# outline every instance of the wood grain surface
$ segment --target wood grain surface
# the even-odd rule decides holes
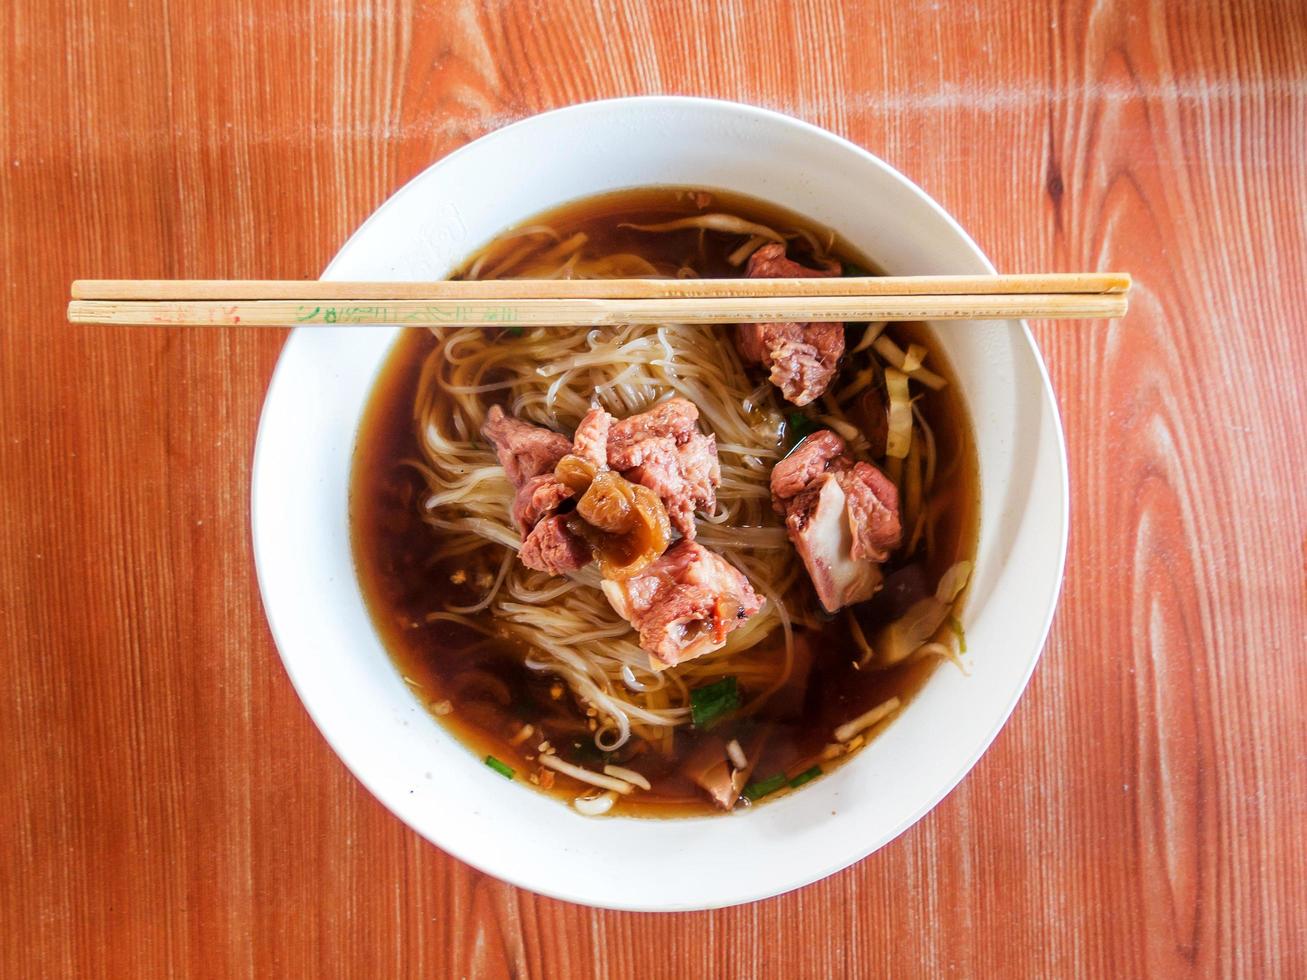
[[[203,0],[9,0],[0,6],[0,615],[0,975],[27,976],[1112,976],[1303,976],[1307,971],[1307,492],[1307,11],[1300,1],[1011,3],[470,2]],[[594,911],[534,896],[480,875],[417,838],[368,795],[328,749],[290,689],[261,613],[249,547],[249,467],[262,397],[284,336],[278,331],[71,328],[62,319],[69,281],[81,277],[313,277],[375,206],[425,165],[487,131],[540,110],[597,97],[652,92],[708,94],[770,106],[829,128],[884,156],[936,196],[1006,271],[1128,269],[1136,281],[1130,317],[1114,325],[1035,323],[1064,414],[1070,453],[1073,525],[1064,596],[1042,664],[1007,728],[970,776],[930,815],[882,852],[827,880],[778,899],[711,913],[658,916]]]

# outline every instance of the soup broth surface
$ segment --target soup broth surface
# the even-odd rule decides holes
[[[431,331],[411,328],[402,332],[381,369],[358,433],[351,482],[350,513],[352,546],[362,591],[381,639],[415,696],[472,751],[511,768],[515,780],[569,802],[590,789],[568,777],[536,782],[538,745],[546,739],[561,758],[598,772],[607,762],[639,771],[653,787],[621,798],[613,813],[642,816],[679,816],[721,813],[686,775],[685,766],[708,738],[758,746],[751,780],[829,770],[842,759],[822,759],[837,727],[893,696],[907,703],[942,661],[932,655],[884,669],[858,665],[862,650],[852,630],[871,638],[891,619],[889,597],[879,596],[832,616],[822,611],[802,570],[785,600],[799,620],[794,627],[794,667],[789,682],[749,717],[729,717],[706,733],[686,724],[656,746],[636,737],[614,752],[603,752],[594,744],[595,710],[578,699],[556,674],[527,667],[530,645],[500,629],[489,612],[481,613],[483,630],[429,618],[433,611],[474,604],[484,598],[500,570],[505,550],[492,543],[473,553],[445,554],[441,532],[422,519],[429,489],[414,461],[422,459],[421,434],[413,412],[423,365],[439,342]],[[916,404],[934,434],[937,465],[934,489],[926,504],[935,516],[932,539],[894,554],[884,568],[887,577],[913,566],[932,590],[950,565],[974,555],[977,532],[976,464],[968,419],[947,361],[929,329],[920,324],[895,323],[887,331],[903,349],[915,343],[928,349],[927,366],[950,382],[943,390],[922,392]],[[727,259],[743,238],[695,229],[653,235],[618,225],[654,224],[702,212],[702,198],[684,188],[662,188],[605,195],[571,204],[524,223],[550,225],[563,240],[582,232],[594,254],[631,253],[671,269],[690,258],[700,276],[742,276]],[[775,228],[805,228],[825,245],[830,233],[780,209],[737,195],[711,191],[711,206]],[[865,259],[836,238],[827,249],[854,271],[870,268]],[[783,658],[783,632],[777,628],[750,656]],[[875,354],[867,350],[844,355],[840,379]],[[793,239],[789,257],[806,261],[805,241]],[[857,345],[863,325],[848,325],[848,351]],[[786,413],[798,412],[775,393],[776,404]],[[497,343],[514,344],[513,331],[503,331]],[[531,737],[517,738],[528,723]]]

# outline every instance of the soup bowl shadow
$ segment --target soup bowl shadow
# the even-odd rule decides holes
[[[661,911],[712,908],[765,898],[822,878],[881,848],[935,806],[975,763],[1008,718],[1039,657],[1060,589],[1068,523],[1066,459],[1055,401],[1033,338],[1020,321],[932,324],[955,370],[974,425],[981,497],[978,552],[966,611],[969,675],[947,667],[936,672],[899,718],[849,763],[784,798],[731,815],[660,820],[621,817],[587,818],[490,770],[440,726],[406,687],[369,619],[352,565],[348,519],[349,472],[355,437],[373,381],[399,328],[296,330],[287,341],[268,391],[256,445],[252,494],[253,549],[267,617],[291,682],[327,741],[368,790],[425,839],[487,873],[543,894],[601,907]],[[590,103],[536,116],[483,137],[431,166],[396,193],[357,230],[325,271],[325,280],[427,280],[441,278],[484,241],[542,211],[589,195],[634,187],[676,184],[735,191],[772,202],[831,228],[890,274],[985,274],[994,268],[964,231],[922,191],[883,161],[835,135],[771,111],[712,100],[652,97]]]

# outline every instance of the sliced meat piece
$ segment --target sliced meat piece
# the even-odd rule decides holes
[[[677,457],[686,488],[696,507],[708,512],[715,510],[715,490],[721,483],[720,463],[714,435],[705,435],[696,431],[690,438],[677,446]]]
[[[553,513],[565,501],[574,496],[572,489],[557,480],[551,472],[533,476],[523,484],[516,494],[513,506],[513,519],[519,530],[525,534],[531,530],[543,518]]]
[[[749,278],[817,278],[839,276],[842,271],[840,263],[834,259],[829,259],[824,268],[814,269],[803,265],[786,257],[786,246],[781,243],[771,243],[757,249],[750,257],[746,267],[746,273]]]
[[[757,363],[769,369],[770,379],[790,402],[800,406],[808,404],[824,393],[836,371],[845,347],[843,325],[838,323],[808,323],[781,322],[742,324],[736,332],[737,347],[745,363]],[[746,275],[750,278],[798,277],[803,278],[836,276],[841,272],[839,263],[833,260],[824,269],[812,269],[786,258],[784,244],[772,243],[756,250],[747,262]]]
[[[830,430],[824,429],[811,434],[773,467],[770,480],[774,508],[779,513],[785,514],[787,502],[808,487],[816,477],[825,472],[832,462],[838,460],[837,467],[847,463],[846,443],[838,434]]]
[[[698,431],[698,408],[684,398],[673,398],[648,410],[613,424],[608,438],[608,463],[624,477],[655,492],[663,502],[672,525],[690,540],[695,537],[694,511],[698,508],[710,510],[716,507],[715,490],[721,479],[715,439]]]
[[[608,462],[615,469],[625,469],[638,464],[638,459],[632,456],[633,447],[646,440],[659,437],[668,437],[678,444],[685,442],[698,431],[699,408],[685,398],[675,397],[657,404],[646,411],[614,423],[609,431]]]
[[[900,543],[902,534],[897,488],[883,472],[867,462],[856,462],[847,454],[845,441],[834,432],[824,431],[812,434],[772,469],[771,485],[774,507],[786,516],[787,533],[806,566],[822,606],[829,612],[871,598],[883,580],[878,566]]]
[[[505,414],[501,406],[491,406],[480,433],[493,446],[510,482],[518,489],[531,478],[552,471],[559,460],[571,450],[571,441],[561,434]]]
[[[743,324],[737,330],[737,347],[746,363],[760,363],[769,370],[769,379],[791,403],[800,406],[809,404],[825,392],[836,372],[845,348],[843,325],[838,323],[806,323],[783,322]]]
[[[715,438],[696,432],[687,442],[678,446],[668,437],[646,439],[633,448],[632,457],[640,460],[639,464],[623,472],[623,476],[632,482],[647,487],[660,497],[667,511],[669,520],[686,538],[693,539],[696,533],[694,514],[697,507],[710,511],[715,508],[715,488],[720,482],[720,467],[716,451]]]
[[[583,567],[592,560],[591,550],[584,540],[570,531],[566,525],[566,518],[561,515],[552,515],[539,521],[525,537],[519,551],[519,558],[526,567],[552,574],[560,575]]]
[[[851,558],[883,562],[901,542],[902,530],[899,512],[897,488],[885,474],[873,465],[859,461],[850,469],[840,473],[836,477],[845,493],[852,540]]]
[[[769,361],[768,345],[765,339],[763,329],[766,324],[760,323],[739,324],[735,336],[737,349],[745,364],[763,364]]]
[[[583,417],[577,427],[573,440],[572,453],[591,462],[599,469],[607,469],[608,445],[610,429],[614,421],[613,417],[601,408],[594,408]]]
[[[878,565],[870,560],[852,558],[853,537],[847,517],[845,493],[834,474],[826,473],[817,478],[812,486],[793,499],[786,519],[787,533],[806,567],[822,606],[832,614],[844,606],[871,598],[881,583],[882,576]]]
[[[720,648],[729,633],[761,609],[762,603],[743,574],[718,554],[684,538],[644,570],[623,581],[604,581],[603,589],[614,609],[639,631],[641,647],[649,653],[651,669],[658,671]]]

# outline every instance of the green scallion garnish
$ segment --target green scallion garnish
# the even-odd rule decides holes
[[[519,337],[523,336],[525,332],[525,328],[518,326],[504,328],[506,334],[515,337]]]
[[[961,621],[955,616],[950,615],[947,621],[950,627],[958,638],[960,653],[967,653],[967,647],[965,633]]]
[[[750,802],[754,802],[772,793],[786,785],[787,781],[786,776],[781,772],[766,779],[747,784],[742,793]]]
[[[739,708],[741,699],[736,677],[728,677],[708,685],[692,690],[690,696],[693,724],[703,731],[709,729],[727,715]]]
[[[847,262],[843,264],[842,277],[867,277],[872,275],[870,271],[855,263],[849,263]]]
[[[484,760],[486,765],[510,780],[514,778],[514,770],[505,763],[491,755],[487,755]]]
[[[788,414],[786,432],[791,444],[795,445],[821,426],[802,412],[795,411]]]
[[[793,777],[789,782],[789,786],[792,788],[800,786],[816,778],[823,773],[819,766],[815,765],[810,768]]]

